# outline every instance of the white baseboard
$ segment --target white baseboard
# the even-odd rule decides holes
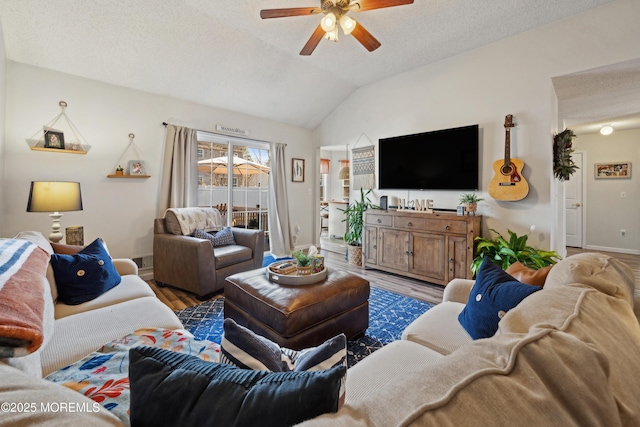
[[[588,245],[587,244],[586,249],[595,251],[610,252],[621,253],[635,255],[640,255],[640,250],[609,247],[600,246],[592,245]]]
[[[146,281],[147,280],[153,280],[153,269],[152,267],[150,268],[139,268],[138,273],[139,277]]]

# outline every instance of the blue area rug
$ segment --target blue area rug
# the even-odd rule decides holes
[[[348,342],[348,367],[352,366],[386,344],[399,339],[403,330],[415,319],[433,306],[431,304],[384,290],[372,286],[369,301],[369,327],[363,336]],[[223,305],[224,297],[198,305],[177,311],[176,314],[185,327],[198,339],[204,339],[220,343],[223,332]]]

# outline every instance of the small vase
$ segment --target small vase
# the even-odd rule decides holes
[[[307,266],[299,266],[298,264],[297,269],[298,276],[299,275],[310,275],[311,273],[312,266],[311,265]]]
[[[466,206],[466,211],[468,216],[470,213],[475,216],[475,212],[477,211],[477,203],[468,203]]]

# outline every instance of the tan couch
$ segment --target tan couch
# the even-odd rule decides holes
[[[40,349],[26,356],[0,360],[0,402],[7,402],[13,405],[14,411],[0,411],[0,425],[30,425],[36,423],[73,426],[100,425],[121,425],[120,421],[106,409],[94,406],[94,402],[81,394],[43,379],[47,375],[79,360],[108,342],[122,337],[140,328],[149,327],[172,329],[182,329],[183,325],[172,311],[157,298],[151,289],[137,274],[137,265],[128,259],[114,259],[113,263],[121,276],[121,283],[93,300],[73,306],[56,301],[57,289],[52,267],[48,266],[46,277],[41,279],[45,297],[44,322],[44,342]],[[51,245],[39,232],[20,232],[15,238],[27,240],[38,245],[50,254],[54,252]],[[69,403],[72,407],[67,409],[54,406],[60,403]],[[46,407],[46,403],[54,403],[53,407]]]
[[[155,219],[153,251],[154,259],[154,279],[160,286],[169,285],[195,294],[200,299],[207,299],[213,294],[224,290],[226,276],[262,267],[264,252],[264,232],[259,230],[232,228],[235,245],[220,246],[214,248],[209,240],[196,238],[191,235],[197,228],[208,232],[218,230],[224,225],[218,209],[212,208],[172,208],[167,210],[164,218]]]
[[[406,329],[401,340],[391,343],[348,370],[346,403],[338,413],[325,415],[301,424],[306,427],[423,425],[427,426],[552,426],[640,426],[640,326],[633,308],[640,304],[640,296],[630,269],[615,259],[601,254],[580,254],[561,261],[549,273],[543,289],[526,298],[500,320],[498,332],[490,338],[473,341],[459,323],[457,317],[467,300],[473,281],[455,280],[446,287],[442,303],[429,310]]]

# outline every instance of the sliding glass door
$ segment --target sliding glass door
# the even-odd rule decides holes
[[[264,230],[268,237],[268,215],[267,202],[269,189],[268,180],[270,159],[268,143],[264,143],[203,132],[198,132],[198,206],[218,208],[225,218],[227,226]]]

